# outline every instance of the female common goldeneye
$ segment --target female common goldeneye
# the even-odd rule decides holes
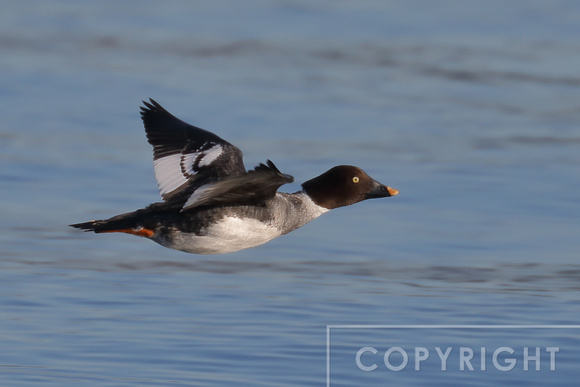
[[[133,212],[118,215],[106,220],[95,220],[70,226],[97,233],[122,232],[148,238],[166,247],[196,254],[215,254],[232,252],[257,246],[298,228],[332,209],[353,204],[371,198],[391,197],[399,192],[377,182],[358,167],[342,165],[334,167],[321,175],[302,184],[303,190],[295,193],[276,192],[281,185],[293,182],[293,176],[281,173],[270,160],[247,172],[242,161],[242,152],[236,147],[214,134],[186,123],[173,116],[154,100],[150,98],[150,103],[143,101],[141,115],[149,143],[154,147],[154,172],[163,201]]]

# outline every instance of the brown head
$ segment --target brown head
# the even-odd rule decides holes
[[[354,166],[340,165],[332,168],[326,172],[302,184],[303,189],[317,205],[330,209],[351,205],[367,199],[376,198],[389,197],[398,194],[397,190],[386,186],[373,179],[369,176],[360,168]]]

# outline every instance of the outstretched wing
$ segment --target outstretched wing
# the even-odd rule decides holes
[[[241,151],[236,147],[212,133],[184,122],[172,115],[154,100],[150,98],[150,102],[143,101],[144,105],[141,109],[141,115],[145,128],[148,141],[153,147],[154,157],[154,170],[161,197],[165,200],[169,200],[187,188],[188,192],[193,192],[201,186],[218,181],[227,177],[246,174]]]
[[[231,177],[201,187],[191,195],[181,210],[183,211],[201,206],[212,205],[260,205],[265,203],[265,201],[274,197],[279,187],[284,184],[293,182],[294,178],[289,175],[281,173],[275,165],[268,159],[267,165],[261,164],[254,169],[245,174]]]

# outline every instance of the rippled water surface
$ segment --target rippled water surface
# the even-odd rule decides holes
[[[0,5],[0,193],[0,384],[8,386],[165,386],[275,386],[474,385],[569,385],[578,380],[580,330],[575,327],[580,317],[580,4],[566,1],[406,2],[293,1],[131,2],[4,1]],[[68,224],[129,211],[159,200],[148,146],[137,111],[141,100],[152,97],[182,119],[215,132],[243,149],[248,168],[269,158],[298,182],[282,188],[291,193],[302,182],[337,164],[354,164],[401,192],[397,197],[367,202],[333,211],[292,233],[258,248],[220,256],[196,256],[165,249],[149,241],[125,235],[93,235],[69,229]],[[383,361],[387,349],[399,346],[409,354],[408,368],[392,372]],[[492,359],[495,348],[513,348],[517,367],[499,371]],[[523,347],[541,348],[541,358],[527,362],[542,369],[524,371]],[[459,369],[461,348],[474,348],[473,371]],[[452,348],[447,372],[441,371],[435,348]],[[376,348],[359,359],[365,366],[376,364],[376,371],[362,371],[355,361],[358,349]],[[416,348],[427,348],[431,356],[415,371]],[[552,371],[546,348],[559,347]],[[486,370],[481,370],[480,347],[486,347]],[[497,328],[489,325],[544,326],[540,328]],[[510,354],[502,351],[498,364],[506,365]],[[394,353],[392,364],[402,364],[401,353]],[[406,325],[438,327],[392,328]]]

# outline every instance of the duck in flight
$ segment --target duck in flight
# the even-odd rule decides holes
[[[277,192],[279,187],[294,180],[292,176],[281,173],[270,160],[247,172],[243,162],[242,153],[238,148],[212,133],[184,122],[172,115],[151,98],[140,110],[148,141],[153,147],[154,172],[163,201],[136,211],[115,216],[105,220],[96,220],[70,225],[76,228],[97,233],[121,232],[148,238],[166,247],[194,254],[214,254],[227,253],[258,246],[298,228],[332,209],[354,204],[367,199],[395,196],[399,192],[374,180],[358,167],[345,165],[336,166],[316,177],[302,184],[302,190],[294,193]]]

